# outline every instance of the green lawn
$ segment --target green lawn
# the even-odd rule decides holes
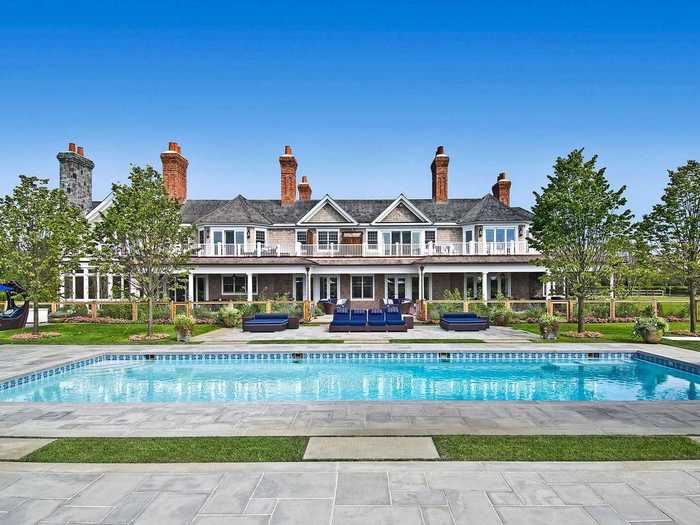
[[[179,463],[202,462],[292,462],[301,461],[308,442],[308,437],[174,437],[170,438],[61,438],[23,458],[27,462],[104,463]],[[456,461],[623,461],[700,459],[700,445],[683,436],[437,436],[433,438],[441,460]]]
[[[133,344],[128,341],[129,336],[137,334],[145,334],[147,329],[145,324],[136,323],[122,324],[59,323],[58,323],[54,323],[40,327],[40,331],[60,332],[60,336],[36,340],[26,340],[14,341],[9,338],[16,333],[32,331],[31,329],[0,331],[0,344]],[[149,342],[149,344],[166,343],[172,343],[176,340],[174,327],[170,325],[155,325],[154,331],[169,334],[169,338],[158,341]],[[195,325],[192,335],[199,335],[218,328],[214,325]]]
[[[560,335],[557,341],[562,342],[587,343],[602,342],[641,342],[641,340],[636,338],[632,335],[633,323],[586,323],[586,330],[598,332],[602,334],[602,338],[577,338],[562,336],[562,333],[570,331],[576,331],[577,327],[576,323],[561,323],[559,331]],[[524,323],[522,324],[514,324],[513,328],[539,334],[539,328],[537,324],[531,323]],[[670,324],[671,330],[688,330],[688,322],[674,322]]]
[[[630,461],[653,460],[677,460],[700,459],[700,445],[687,437],[679,436],[494,436],[440,436],[433,439],[442,460],[467,461]]]
[[[175,437],[171,438],[61,438],[24,457],[21,461],[36,462],[85,463],[163,463],[220,462],[278,462],[301,461],[308,441],[307,437]]]

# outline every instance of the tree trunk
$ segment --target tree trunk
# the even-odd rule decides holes
[[[33,301],[33,319],[32,334],[37,335],[39,334],[39,305],[37,301]]]
[[[147,329],[147,334],[149,337],[153,335],[153,299],[149,296],[148,303],[148,308],[147,325],[148,331]]]
[[[697,316],[697,309],[695,287],[695,283],[693,283],[688,287],[689,299],[689,305],[690,327],[690,332],[694,333],[696,332]]]
[[[584,300],[585,300],[583,295],[577,295],[577,328],[578,333],[583,333],[585,328],[584,319]]]

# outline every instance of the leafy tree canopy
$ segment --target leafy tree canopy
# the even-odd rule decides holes
[[[599,289],[602,281],[609,278],[620,263],[629,242],[632,214],[625,206],[624,186],[617,190],[612,189],[605,176],[605,168],[596,168],[597,155],[585,160],[582,149],[576,149],[566,156],[557,158],[554,165],[554,173],[548,177],[549,183],[539,192],[534,192],[535,200],[533,221],[530,230],[530,242],[544,257],[536,262],[547,267],[551,280],[567,283],[568,293],[578,298],[578,330],[584,331],[584,301]]]
[[[64,192],[59,189],[47,189],[48,180],[20,175],[20,181],[11,194],[5,197],[0,205],[0,274],[4,279],[17,281],[26,291],[25,298],[33,302],[36,316],[39,302],[52,302],[60,298],[60,274],[76,271],[80,258],[90,251],[90,238],[88,226],[81,210],[70,205]],[[38,334],[38,324],[34,323],[34,330]]]
[[[180,204],[166,193],[161,174],[149,166],[144,167],[132,166],[129,179],[130,183],[125,185],[117,184],[112,185],[113,203],[102,215],[95,226],[95,236],[98,243],[97,262],[102,271],[123,275],[130,285],[141,291],[142,296],[148,299],[148,335],[153,333],[152,311],[154,302],[161,298],[164,290],[173,285],[176,277],[187,266],[194,229],[181,225]]]

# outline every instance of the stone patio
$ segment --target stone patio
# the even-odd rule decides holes
[[[318,325],[301,325],[299,329],[267,333],[258,333],[244,332],[238,328],[221,328],[193,338],[193,342],[221,344],[222,343],[234,343],[265,340],[273,341],[294,339],[301,340],[319,339],[334,340],[341,340],[360,343],[385,343],[391,340],[416,339],[460,340],[469,339],[480,341],[510,343],[529,342],[539,339],[535,334],[507,327],[493,326],[486,330],[471,332],[464,332],[446,331],[436,325],[423,325],[417,324],[406,332],[329,332],[327,323]]]
[[[520,463],[378,462],[249,464],[105,465],[0,463],[0,521],[17,524],[33,523],[176,524],[316,525],[393,524],[410,525],[462,524],[494,525],[549,524],[586,525],[636,524],[693,525],[700,523],[700,461],[676,462],[589,463]]]
[[[700,401],[572,402],[502,402],[464,401],[374,402],[351,401],[345,402],[226,403],[189,404],[78,404],[0,403],[0,437],[143,436],[195,436],[278,435],[344,436],[384,436],[452,434],[521,434],[665,434],[700,435]],[[0,380],[24,373],[107,352],[155,353],[185,351],[203,352],[264,351],[277,352],[302,351],[367,351],[364,344],[347,344],[340,345],[234,345],[80,346],[0,345]],[[616,352],[650,350],[650,346],[629,344],[570,344],[544,345],[536,343],[502,344],[435,345],[385,344],[371,345],[374,351],[441,351],[459,349],[463,351],[575,351]],[[700,363],[700,353],[657,344],[653,353],[696,364]]]

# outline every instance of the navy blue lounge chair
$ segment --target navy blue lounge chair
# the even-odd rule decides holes
[[[350,332],[365,331],[367,324],[367,310],[363,309],[352,309],[349,314],[346,310],[342,310],[336,309],[333,320],[329,326],[329,332]]]
[[[386,319],[387,331],[394,332],[404,332],[408,330],[406,322],[403,318],[400,310],[398,306],[388,306],[386,309]]]
[[[444,330],[463,331],[475,331],[484,330],[489,328],[489,322],[488,318],[478,316],[474,313],[470,312],[463,312],[461,313],[447,313],[443,314],[440,320],[440,325]]]
[[[387,330],[387,327],[385,313],[382,309],[372,309],[368,311],[367,331],[378,332],[383,332]]]
[[[242,327],[243,331],[258,332],[271,332],[284,330],[288,327],[289,319],[289,315],[282,313],[257,313],[253,318],[243,318]]]
[[[0,330],[5,330],[22,328],[26,325],[29,309],[29,301],[26,300],[22,306],[17,306],[14,301],[13,294],[22,294],[25,290],[15,282],[12,281],[8,283],[0,283],[0,290],[6,294],[7,300],[7,308],[0,315]]]

